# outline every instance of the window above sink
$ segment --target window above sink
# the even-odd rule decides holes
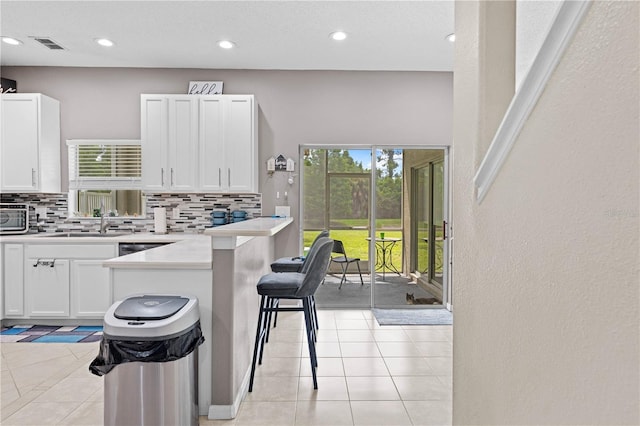
[[[67,140],[69,159],[69,216],[87,218],[105,216],[113,217],[144,218],[145,212],[145,200],[142,192],[141,173],[141,145],[140,140],[78,140]]]

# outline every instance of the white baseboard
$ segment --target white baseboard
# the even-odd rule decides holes
[[[210,405],[208,412],[208,419],[215,420],[219,420],[232,419],[236,417],[241,403],[248,390],[250,375],[251,370],[249,366],[239,390],[234,399],[234,403],[231,405]]]

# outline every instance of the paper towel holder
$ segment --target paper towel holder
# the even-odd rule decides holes
[[[166,208],[162,207],[157,207],[153,209],[154,219],[154,234],[167,234],[167,225]]]

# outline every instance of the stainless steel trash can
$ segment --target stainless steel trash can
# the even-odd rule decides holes
[[[138,425],[145,426],[172,425],[198,425],[198,413],[197,348],[204,340],[200,328],[197,298],[171,295],[142,295],[128,298],[111,306],[104,317],[104,332],[100,356],[91,364],[101,364],[96,369],[108,370],[104,376],[104,426]]]

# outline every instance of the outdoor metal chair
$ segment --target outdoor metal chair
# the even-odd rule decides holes
[[[335,263],[340,264],[342,271],[342,275],[339,287],[340,290],[342,286],[346,279],[346,275],[348,268],[351,263],[356,263],[362,285],[364,284],[359,262],[362,260],[360,258],[356,258],[348,257],[343,243],[339,240],[334,240],[334,243],[332,251],[332,256],[329,263]],[[338,254],[338,256],[333,256],[333,254]]]

